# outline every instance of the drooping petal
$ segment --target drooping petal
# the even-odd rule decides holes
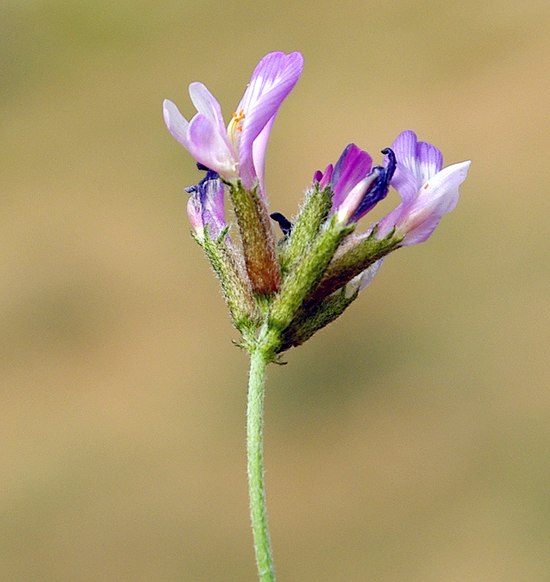
[[[381,239],[387,235],[395,228],[398,235],[405,236],[401,246],[409,246],[423,242],[429,238],[439,223],[443,215],[453,210],[457,204],[460,184],[465,180],[471,162],[467,161],[452,165],[440,171],[421,187],[413,200],[407,203],[403,202],[379,222],[377,232],[377,238]]]
[[[189,125],[188,132],[188,141],[187,148],[195,160],[229,180],[236,178],[238,174],[238,170],[237,163],[234,158],[232,148],[229,147],[225,138],[213,124],[212,120],[199,113],[193,117]]]
[[[429,180],[420,190],[417,198],[410,208],[403,213],[398,229],[406,233],[402,246],[409,246],[423,242],[429,238],[439,223],[443,215],[453,210],[456,206],[459,195],[459,186],[465,180],[471,162],[467,161],[451,165],[444,169]]]
[[[459,194],[459,187],[466,178],[472,161],[465,161],[448,166],[439,172],[430,179],[422,186],[419,196],[426,196],[433,199],[441,199],[444,204],[444,213],[452,211],[455,207],[457,203]]]
[[[222,113],[219,103],[216,99],[210,92],[205,85],[199,82],[192,82],[189,87],[189,94],[192,101],[198,112],[208,119],[211,123],[213,128],[217,129],[220,135],[230,148],[231,144],[228,138]]]
[[[237,108],[238,113],[242,110],[244,114],[239,141],[239,154],[241,177],[246,188],[253,188],[253,178],[257,176],[258,170],[254,165],[254,159],[258,160],[259,164],[263,163],[268,134],[264,134],[263,138],[253,154],[253,143],[267,125],[276,115],[283,101],[293,88],[298,80],[303,68],[303,56],[298,52],[287,54],[280,52],[272,52],[262,59],[253,72],[250,82]]]
[[[163,103],[163,116],[168,129],[174,138],[185,147],[188,148],[188,139],[187,135],[189,123],[183,116],[175,104],[166,98]]]

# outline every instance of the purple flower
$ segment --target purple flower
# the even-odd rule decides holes
[[[387,154],[386,165],[372,167],[372,159],[370,155],[353,144],[349,144],[344,150],[335,166],[328,165],[324,173],[319,171],[315,173],[314,180],[322,188],[330,186],[333,192],[332,205],[332,212],[336,213],[341,223],[355,223],[366,214],[381,200],[387,195],[391,178],[395,169],[395,158],[392,151],[388,149],[381,152]]]
[[[398,192],[401,198],[400,205],[382,219],[378,225],[377,236],[380,239],[387,235],[395,228],[397,235],[404,237],[401,246],[408,246],[423,242],[430,237],[444,214],[453,210],[457,204],[459,193],[459,187],[466,177],[471,162],[467,161],[455,164],[442,169],[443,162],[441,152],[434,146],[426,142],[418,142],[416,134],[412,131],[408,130],[401,133],[392,145],[397,161],[397,167],[391,184]]]
[[[199,240],[204,239],[204,229],[208,228],[208,235],[212,238],[218,238],[226,226],[224,207],[224,186],[217,173],[208,169],[205,177],[195,186],[187,188],[186,191],[191,195],[188,202],[187,209],[189,220]]]
[[[226,128],[219,103],[202,83],[194,82],[189,87],[190,97],[198,112],[189,122],[184,118],[174,103],[164,100],[164,118],[171,135],[189,151],[196,161],[218,174],[222,179],[232,182],[241,181],[246,189],[251,190],[258,184],[263,195],[264,184],[265,153],[270,130],[280,106],[297,82],[303,68],[303,56],[297,52],[286,54],[282,52],[274,52],[265,56],[256,67],[244,94]]]

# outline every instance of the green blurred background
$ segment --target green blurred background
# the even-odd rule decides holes
[[[281,111],[270,142],[267,179],[272,209],[292,215],[314,170],[335,159],[350,140],[375,154],[407,127],[441,147],[448,163],[473,159],[458,207],[426,245],[400,251],[387,260],[375,282],[339,321],[287,356],[288,366],[270,369],[266,409],[267,488],[276,563],[282,581],[550,581],[550,440],[548,244],[550,156],[550,6],[546,0],[473,2],[284,2],[4,0],[0,9],[1,263],[0,579],[13,581],[253,581],[255,572],[247,512],[244,449],[246,357],[230,343],[236,337],[205,259],[189,236],[183,188],[199,178],[191,158],[169,135],[161,118],[161,99],[170,97],[190,116],[187,83],[201,79],[231,114],[257,61],[270,50],[301,50],[306,60],[303,77]],[[394,193],[380,212],[396,204]]]

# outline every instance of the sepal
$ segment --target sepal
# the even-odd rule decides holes
[[[312,335],[338,318],[357,297],[359,293],[359,286],[355,286],[350,293],[345,287],[325,299],[319,303],[314,303],[299,311],[291,325],[282,335],[280,351],[285,351],[292,347],[297,347],[309,339]]]
[[[234,325],[242,334],[246,333],[257,328],[260,323],[261,315],[253,296],[252,289],[243,264],[242,260],[228,241],[228,228],[227,226],[217,238],[213,238],[209,235],[208,227],[205,227],[202,239],[195,234],[193,236],[197,242],[203,249],[215,273],[220,281],[223,295]]]
[[[243,187],[242,182],[235,184],[229,184],[229,189],[239,229],[247,273],[254,293],[261,295],[271,295],[279,290],[280,280],[280,274],[272,229],[266,206],[257,189],[247,190]]]
[[[333,192],[329,186],[321,187],[317,181],[306,193],[304,203],[297,216],[288,235],[284,238],[279,250],[279,259],[283,276],[299,261],[318,235],[322,224],[327,218],[331,209]]]
[[[319,233],[310,246],[284,280],[279,293],[274,297],[269,318],[269,325],[282,332],[288,328],[306,300],[313,292],[321,280],[337,249],[342,240],[353,231],[354,226],[343,226],[333,214],[333,217],[324,223]]]
[[[400,248],[403,238],[399,236],[393,231],[379,241],[376,237],[377,228],[375,226],[370,233],[361,235],[350,235],[341,244],[317,287],[308,299],[308,303],[314,303],[320,301],[348,283],[355,277],[379,260],[396,249]]]

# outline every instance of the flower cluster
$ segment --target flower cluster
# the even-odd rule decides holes
[[[291,221],[278,213],[268,214],[264,175],[266,147],[272,125],[282,103],[298,81],[304,65],[301,53],[273,52],[264,57],[256,67],[240,102],[226,126],[219,103],[202,83],[191,83],[189,93],[197,112],[189,122],[171,101],[164,101],[164,118],[169,131],[190,153],[205,176],[197,185],[189,188],[188,216],[197,242],[202,246],[219,278],[234,323],[243,336],[245,347],[250,347],[261,336],[269,335],[273,356],[308,339],[315,332],[337,318],[372,280],[385,256],[396,249],[425,241],[430,237],[444,214],[450,212],[457,204],[459,187],[466,177],[470,161],[443,167],[442,154],[435,146],[418,140],[416,134],[410,130],[400,133],[391,146],[382,150],[383,164],[374,166],[371,156],[354,144],[347,145],[336,163],[316,172],[297,216]],[[389,192],[391,186],[398,192],[401,202],[394,210],[360,234],[355,233],[356,224]],[[237,241],[225,214],[226,196],[231,200],[239,233]],[[276,242],[272,228],[273,220],[279,224],[283,236]]]

